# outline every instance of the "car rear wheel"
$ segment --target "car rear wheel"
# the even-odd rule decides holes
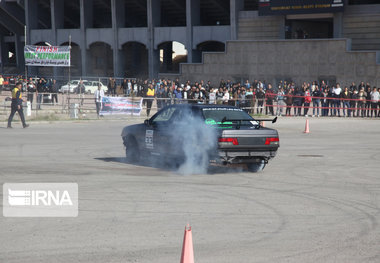
[[[126,149],[126,156],[127,162],[137,163],[140,159],[140,153],[136,139],[134,137],[130,137],[128,138],[127,138],[125,143]]]
[[[266,165],[264,160],[260,160],[262,161],[258,163],[253,163],[247,164],[247,167],[250,172],[256,172],[254,173],[262,171],[265,167]]]

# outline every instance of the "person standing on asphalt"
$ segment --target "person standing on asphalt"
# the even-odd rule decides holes
[[[98,118],[99,118],[99,114],[102,107],[102,99],[104,96],[104,92],[101,88],[101,84],[99,82],[98,87],[98,88],[94,93],[95,102],[96,106],[96,110]]]
[[[293,88],[290,88],[287,93],[285,99],[286,107],[286,111],[285,115],[287,116],[291,116],[291,109],[293,105]]]
[[[358,95],[358,100],[359,98],[358,105],[358,110],[357,115],[363,117],[365,117],[365,107],[367,94],[364,87],[362,87],[359,92]]]
[[[52,103],[55,104],[55,101],[58,105],[58,85],[56,84],[56,80],[54,79],[53,78],[51,86],[52,98]]]
[[[263,108],[265,97],[265,92],[264,92],[262,87],[260,87],[258,92],[256,93],[256,97],[258,102],[257,107],[257,114],[262,114],[263,110]]]
[[[363,117],[368,117],[370,116],[371,106],[371,88],[368,84],[368,86],[366,86],[366,94],[367,94],[366,98],[366,102],[365,106],[366,112],[364,115],[367,115]]]
[[[265,94],[266,96],[266,115],[267,115],[271,114],[272,116],[274,115],[273,104],[274,99],[276,95],[275,95],[273,91],[272,86],[271,84],[268,84],[268,89],[267,89]]]
[[[277,95],[277,109],[276,116],[282,116],[283,111],[286,111],[285,94],[282,87],[280,87],[278,92]]]
[[[347,86],[346,86],[341,94],[342,101],[343,107],[343,113],[344,117],[351,117],[351,114],[350,101],[352,97],[352,93],[349,90]]]
[[[322,99],[321,100],[322,112],[322,116],[328,116],[329,110],[329,102],[328,98],[329,94],[329,90],[326,86],[322,91],[321,95]]]
[[[4,79],[2,75],[0,75],[0,95],[2,93],[3,87]]]
[[[82,107],[84,103],[84,99],[85,87],[83,83],[83,79],[82,81],[81,79],[76,89],[76,94],[77,92],[79,99],[80,97],[80,104]]]
[[[111,96],[115,96],[115,92],[114,88],[115,86],[114,81],[110,76],[108,83],[107,88],[108,86],[108,94]]]
[[[351,96],[350,106],[352,111],[352,116],[354,117],[358,117],[357,110],[358,110],[357,108],[357,104],[359,97],[357,88],[354,88],[352,93]]]
[[[31,77],[29,81],[27,84],[27,101],[29,101],[31,105],[31,110],[32,108],[33,101],[34,97],[34,94],[37,90],[35,85]]]
[[[370,92],[371,100],[371,117],[377,117],[378,113],[377,114],[378,103],[380,99],[380,95],[376,87],[373,87],[373,89],[371,93]]]
[[[305,86],[304,89],[304,116],[307,117],[308,117],[308,113],[310,106],[311,101],[312,101],[310,89],[308,86]]]
[[[160,84],[159,88],[155,91],[157,99],[157,110],[159,110],[163,108],[163,102],[162,98],[166,97],[164,96],[165,90],[163,84]]]
[[[37,86],[37,90],[36,94],[37,98],[37,109],[41,110],[41,104],[43,101],[43,94],[46,83],[47,82],[43,79],[45,78],[42,78],[38,80]]]
[[[313,118],[315,116],[320,117],[320,105],[321,105],[320,101],[320,97],[322,97],[322,93],[318,85],[315,85],[314,90],[312,93],[313,110],[313,114],[312,116]],[[316,112],[317,114],[317,115],[315,114]]]
[[[302,99],[304,94],[302,90],[301,92],[301,88],[298,87],[296,88],[295,89],[293,102],[294,106],[294,116],[301,116],[302,104]]]
[[[128,86],[127,79],[124,78],[124,79],[121,85],[121,88],[123,91],[124,96],[129,96],[129,90]]]
[[[11,124],[14,115],[17,111],[19,115],[22,122],[23,128],[26,128],[30,126],[27,124],[26,124],[23,112],[22,101],[23,103],[21,92],[22,87],[22,83],[18,82],[17,82],[15,86],[12,90],[12,96],[11,111],[10,115],[8,119],[8,124],[7,128],[12,128]]]
[[[334,114],[332,115],[336,116],[338,112],[338,116],[340,117],[340,103],[341,93],[342,91],[340,87],[339,83],[335,86],[337,87],[333,87],[332,96],[333,94],[334,102]]]
[[[146,112],[148,117],[149,117],[152,106],[153,101],[155,96],[155,90],[152,84],[149,84],[148,87],[148,91],[147,89],[146,96],[147,97],[146,100],[145,98],[147,107]]]

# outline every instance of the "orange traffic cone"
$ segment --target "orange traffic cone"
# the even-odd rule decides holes
[[[191,225],[190,227],[188,223],[187,226],[185,228],[183,244],[181,259],[180,263],[194,263],[193,243],[192,240]]]
[[[304,133],[310,133],[309,128],[309,119],[306,119],[305,129]]]

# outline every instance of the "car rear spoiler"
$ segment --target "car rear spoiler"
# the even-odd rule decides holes
[[[273,118],[275,119],[255,119],[255,121],[260,122],[260,123],[266,121],[271,121],[272,123],[276,123],[277,119],[277,117]]]

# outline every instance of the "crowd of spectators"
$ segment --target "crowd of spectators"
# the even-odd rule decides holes
[[[45,101],[47,96],[49,97],[49,103],[54,104],[58,104],[58,86],[55,79],[34,78],[30,78],[26,81],[21,75],[17,76],[13,76],[5,78],[0,75],[0,95],[2,91],[9,91],[13,89],[18,82],[22,84],[22,90],[26,95],[27,101],[29,101],[32,105],[35,97],[37,101],[37,105],[36,108],[39,109],[41,108],[41,104]]]
[[[368,83],[360,82],[359,86],[354,83],[343,87],[338,83],[331,85],[325,81],[304,82],[297,85],[293,82],[281,81],[275,85],[260,80],[237,82],[223,79],[215,85],[208,81],[182,82],[178,79],[174,80],[162,79],[155,80],[125,79],[117,80],[109,77],[107,85],[109,96],[127,96],[144,97],[144,103],[147,107],[147,113],[150,113],[153,100],[156,100],[158,110],[172,103],[187,103],[220,104],[237,106],[251,114],[261,114],[283,116],[311,116],[315,117],[326,116],[361,117],[380,117],[380,97],[379,90]],[[30,78],[26,81],[20,76],[7,78],[8,86],[17,81],[24,82],[23,91],[27,93],[27,99],[32,103],[35,95],[37,102],[37,108],[39,108],[44,98],[44,93],[52,94],[51,103],[58,103],[57,95],[59,88],[54,79],[48,79],[40,78],[36,79]],[[0,76],[0,88],[4,89],[5,78]],[[80,88],[80,83],[75,93],[85,93],[84,87]]]
[[[283,116],[306,116],[318,117],[322,116],[355,117],[380,117],[380,95],[378,89],[367,83],[362,82],[357,86],[354,82],[349,86],[342,87],[339,83],[329,86],[325,80],[320,83],[314,81],[310,83],[304,82],[298,86],[293,82],[280,81],[278,85],[274,86],[263,81],[256,80],[251,83],[248,79],[242,83],[238,82],[233,83],[231,80],[221,80],[218,86],[214,86],[209,82],[200,81],[192,83],[188,81],[182,84],[178,79],[174,81],[170,80],[155,80],[151,81],[147,80],[143,81],[139,80],[124,80],[125,85],[121,85],[125,96],[133,96],[150,97],[145,100],[150,101],[153,97],[157,99],[157,105],[158,109],[172,103],[189,103],[220,104],[233,105],[241,108],[252,114],[261,114]]]

